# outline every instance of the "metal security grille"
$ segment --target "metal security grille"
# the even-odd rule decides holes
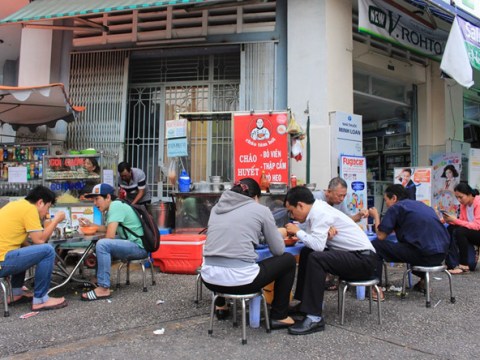
[[[153,191],[153,195],[159,197],[167,197],[169,188],[166,179],[166,171],[170,159],[167,158],[165,140],[165,121],[176,119],[177,113],[217,111],[233,111],[238,109],[240,73],[240,52],[184,57],[171,57],[152,59],[133,59],[131,63],[126,140],[126,159],[132,162],[133,166],[143,167],[147,171],[148,183]],[[227,181],[232,178],[232,138],[230,121],[195,121],[189,123],[188,135],[189,157],[180,159],[179,168],[185,167],[193,181],[208,180],[209,175],[220,175]]]
[[[123,107],[125,96],[125,81],[126,77],[125,68],[128,52],[124,51],[116,52],[76,53],[71,54],[70,86],[69,90],[72,101],[77,105],[85,106],[86,110],[82,113],[77,121],[68,124],[67,146],[74,149],[95,148],[104,151],[107,155],[104,167],[116,170],[116,154],[120,154],[123,150],[123,133],[122,129]]]

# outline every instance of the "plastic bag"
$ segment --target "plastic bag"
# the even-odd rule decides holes
[[[168,172],[168,178],[171,184],[174,186],[176,185],[177,177],[177,159],[171,159],[169,163]]]
[[[287,131],[293,138],[302,140],[305,138],[305,134],[302,128],[298,122],[295,119],[294,115],[292,113],[287,129]]]

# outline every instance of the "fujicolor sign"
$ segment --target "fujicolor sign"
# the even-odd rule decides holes
[[[401,6],[393,6],[381,0],[359,0],[359,31],[364,32],[387,41],[401,46],[415,52],[437,60],[440,60],[444,50],[448,36],[448,32],[439,28],[435,28],[425,19]]]

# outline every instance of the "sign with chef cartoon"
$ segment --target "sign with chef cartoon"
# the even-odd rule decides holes
[[[289,154],[287,129],[288,115],[285,111],[281,113],[265,113],[243,114],[234,114],[233,120],[234,136],[234,179],[238,180],[246,177],[250,177],[259,181],[263,170],[269,182],[283,182],[288,183],[288,156]]]

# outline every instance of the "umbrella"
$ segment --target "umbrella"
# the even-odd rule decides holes
[[[43,125],[54,127],[57,120],[63,120],[67,122],[71,122],[77,118],[80,112],[86,108],[73,106],[69,100],[63,84],[59,83],[40,86],[24,87],[18,87],[0,86],[0,124],[7,123],[11,125],[15,131],[21,126],[25,126],[33,130],[38,126]]]

